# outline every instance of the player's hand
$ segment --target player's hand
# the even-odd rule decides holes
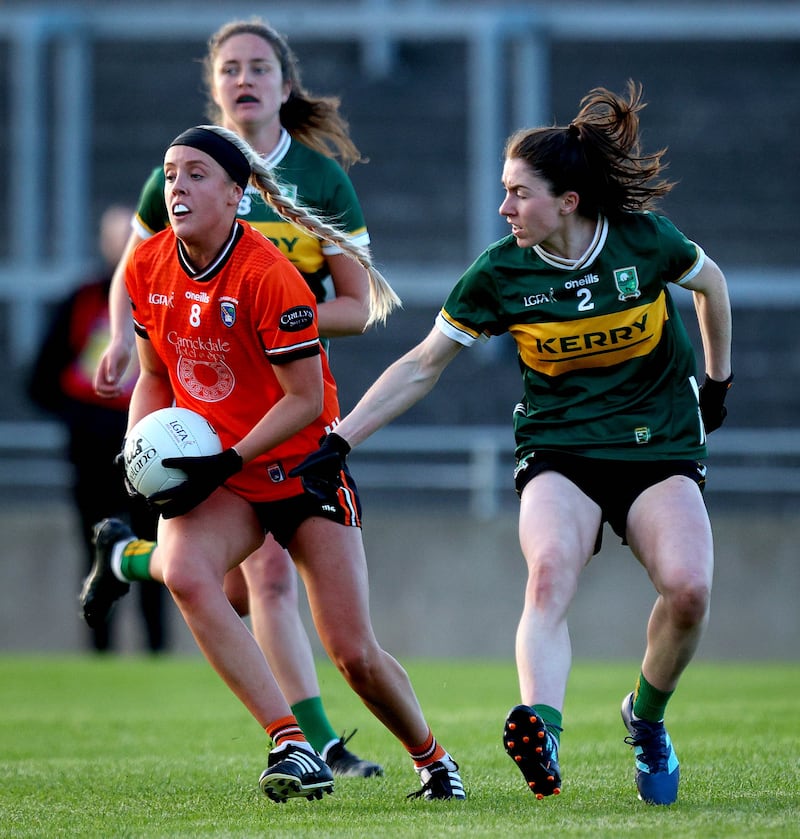
[[[125,460],[125,454],[126,440],[123,439],[121,451],[114,457],[113,464],[120,470],[126,491],[129,497],[134,498],[140,495],[131,483],[128,478]]]
[[[311,494],[322,500],[327,500],[334,496],[341,485],[341,473],[345,466],[346,458],[351,449],[350,445],[341,437],[334,432],[322,438],[319,449],[311,454],[289,472],[290,477],[300,477],[305,490]]]
[[[95,372],[93,383],[95,392],[100,396],[106,398],[114,398],[122,394],[121,383],[131,359],[132,353],[130,346],[112,343],[106,349],[101,357]]]
[[[733,381],[733,373],[724,381],[718,381],[711,379],[707,374],[699,392],[699,403],[702,420],[707,434],[717,430],[723,423],[727,415],[727,409],[724,404],[725,399]]]
[[[162,463],[163,467],[180,469],[186,473],[187,480],[175,487],[155,493],[147,498],[149,505],[166,519],[184,515],[205,500],[228,479],[243,468],[243,459],[232,446],[218,454],[206,456],[165,458]]]

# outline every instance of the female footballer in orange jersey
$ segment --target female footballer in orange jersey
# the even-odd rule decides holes
[[[257,644],[228,601],[223,588],[224,575],[259,547],[267,531],[291,554],[305,584],[316,628],[330,658],[373,714],[401,741],[413,760],[423,786],[414,794],[427,799],[465,798],[457,765],[431,734],[405,670],[377,644],[370,621],[367,576],[357,491],[349,475],[343,473],[341,491],[322,502],[289,473],[339,421],[336,391],[317,332],[315,298],[298,272],[265,237],[235,217],[246,183],[251,182],[280,213],[358,259],[371,274],[378,317],[384,316],[396,298],[372,265],[367,252],[282,195],[259,156],[234,133],[214,125],[188,129],[173,141],[165,154],[165,197],[172,226],[138,247],[128,264],[126,283],[133,305],[141,372],[131,400],[129,429],[144,415],[172,403],[201,412],[217,430],[225,448],[219,455],[164,461],[188,473],[184,484],[151,497],[161,513],[157,543],[139,541],[123,523],[108,519],[96,526],[96,563],[81,595],[86,617],[92,616],[94,601],[107,602],[113,587],[144,576],[165,581],[204,655],[275,743],[259,783],[265,794],[278,802],[294,797],[318,798],[333,788],[332,772],[305,738]]]
[[[258,151],[285,188],[295,194],[303,204],[334,220],[359,245],[369,245],[369,236],[358,200],[345,170],[361,159],[335,98],[315,96],[303,87],[298,63],[285,37],[264,21],[257,19],[227,21],[210,37],[204,67],[210,121],[236,132]],[[303,731],[336,775],[365,777],[382,774],[382,766],[356,755],[344,745],[349,738],[337,734],[325,711],[315,669],[312,647],[299,611],[297,574],[291,558],[268,533],[260,550],[226,575],[225,590],[240,615],[250,614],[250,625]],[[367,324],[370,297],[368,272],[336,246],[299,229],[274,211],[254,187],[247,187],[236,215],[260,230],[293,262],[314,292],[317,302],[317,329],[324,338],[362,334]],[[111,288],[111,340],[98,366],[94,384],[99,394],[112,398],[130,359],[134,340],[129,299],[124,287],[124,258],[115,272]],[[128,244],[128,251],[170,224],[165,204],[163,166],[157,166],[142,189]],[[325,279],[329,277],[334,296],[327,295]]]

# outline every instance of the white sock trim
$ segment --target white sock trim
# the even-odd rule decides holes
[[[117,542],[112,548],[110,560],[110,567],[116,578],[122,582],[131,582],[123,574],[121,568],[121,562],[124,549],[132,540],[130,540]]]
[[[290,740],[286,740],[279,745],[272,748],[270,752],[275,754],[279,754],[286,750],[289,745],[299,748],[311,754],[316,755],[317,753],[308,741]]]

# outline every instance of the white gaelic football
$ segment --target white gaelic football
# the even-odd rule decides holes
[[[213,455],[222,451],[221,441],[211,424],[202,416],[188,409],[175,407],[169,407],[154,411],[141,419],[129,432],[125,440],[124,459],[127,477],[132,486],[143,496],[148,497],[155,493],[181,484],[186,478],[186,473],[179,469],[162,467],[162,460],[166,458]]]

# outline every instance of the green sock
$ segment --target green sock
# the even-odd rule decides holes
[[[156,546],[155,542],[137,539],[127,544],[123,550],[120,559],[120,573],[127,581],[149,581],[153,579],[149,570],[150,558]]]
[[[560,735],[562,730],[562,713],[556,709],[550,706],[542,704],[532,706],[534,710],[541,718],[544,722],[547,729],[560,746]]]
[[[640,672],[634,693],[633,712],[636,717],[653,722],[663,721],[667,704],[674,691],[665,692],[658,689],[649,684]]]
[[[292,705],[291,709],[297,720],[306,738],[321,755],[326,746],[333,740],[340,739],[333,729],[328,719],[322,703],[321,697],[317,696],[306,699]]]

